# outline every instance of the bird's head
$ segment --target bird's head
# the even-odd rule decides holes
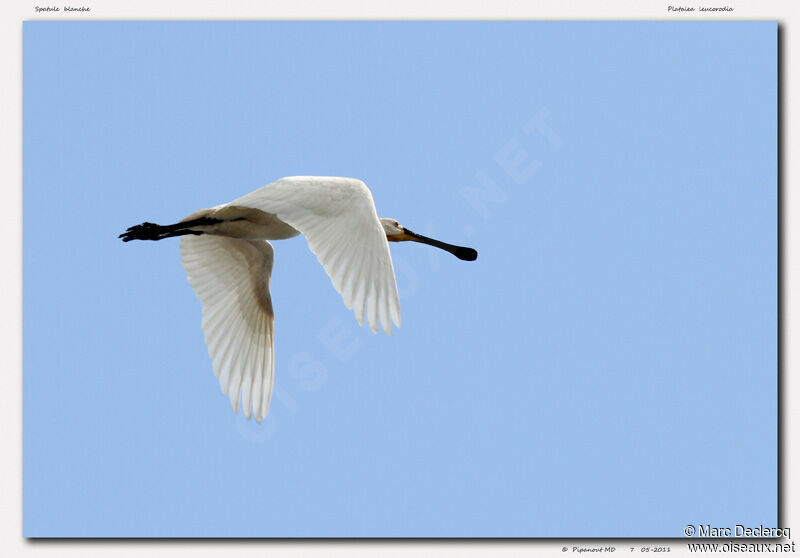
[[[397,220],[389,218],[381,218],[380,221],[382,225],[388,241],[395,242],[412,241],[430,245],[440,248],[451,253],[460,259],[468,261],[474,261],[477,257],[477,251],[471,248],[456,246],[445,243],[419,234],[412,231],[401,225]]]
[[[411,236],[407,234],[405,229],[397,220],[389,218],[381,218],[380,220],[387,238],[387,240],[396,242],[414,240]]]

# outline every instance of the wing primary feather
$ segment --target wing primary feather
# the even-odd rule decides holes
[[[378,329],[377,308],[377,302],[375,294],[375,288],[374,283],[371,282],[369,288],[369,293],[368,297],[369,303],[369,307],[368,311],[369,317],[369,322],[370,328],[373,333],[377,333]]]
[[[352,243],[352,239],[347,235],[340,232],[336,237],[331,239],[335,247],[327,266],[328,271],[334,285],[337,290],[341,289],[347,272],[350,252],[350,247]]]
[[[391,328],[388,298],[389,294],[385,280],[381,290],[380,299],[380,312],[381,324],[386,334],[391,336]]]
[[[365,256],[361,252],[354,268],[350,270],[353,285],[354,295],[354,300],[353,309],[359,326],[362,326],[364,322],[364,311],[367,298],[366,286],[362,278],[366,275],[367,277],[371,276],[373,264],[371,258]]]
[[[264,327],[264,321],[261,317],[258,322],[258,332],[257,337],[258,343],[256,355],[256,364],[253,385],[252,401],[253,403],[253,415],[259,423],[261,419],[260,413],[261,411],[261,399],[264,369],[263,357],[264,355],[263,351],[265,340],[262,336],[265,334]]]
[[[402,324],[402,320],[400,308],[399,303],[399,295],[396,283],[395,281],[392,286],[392,296],[391,311],[392,319],[396,327],[400,328]]]
[[[253,351],[256,342],[252,337],[252,332],[248,332],[248,340],[245,345],[243,358],[239,358],[238,365],[241,370],[240,375],[241,379],[241,386],[239,396],[241,400],[241,404],[242,410],[246,418],[250,419],[251,409],[251,395],[250,390],[252,385],[253,367],[252,369],[253,357]]]
[[[226,394],[228,394],[228,388],[230,380],[231,364],[239,347],[239,339],[230,336],[229,334],[237,320],[237,317],[232,311],[222,323],[225,329],[222,329],[223,334],[228,333],[224,336],[220,347],[212,358],[213,363],[219,362],[219,370],[215,365],[215,371]]]
[[[216,305],[210,308],[210,311],[203,313],[202,323],[204,326],[204,331],[207,337],[219,331],[224,332],[237,320],[236,314],[230,311],[230,305],[233,301],[234,297],[230,296],[214,302]]]
[[[262,395],[262,419],[267,416],[271,402],[272,393],[274,378],[274,348],[272,328],[269,324],[269,317],[268,319],[268,338],[267,342],[269,347],[267,357],[266,371],[267,371],[266,385]]]
[[[240,398],[240,392],[242,380],[241,371],[242,373],[241,367],[236,365],[236,361],[235,360],[230,363],[230,378],[228,386],[228,394],[234,413],[238,413]],[[242,343],[240,342],[236,352],[240,354],[242,347]]]

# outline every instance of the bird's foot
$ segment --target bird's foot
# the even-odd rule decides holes
[[[118,236],[125,242],[128,242],[132,240],[159,240],[163,238],[164,228],[160,225],[148,222],[144,222],[144,223],[130,227],[123,233]]]
[[[151,240],[155,241],[176,236],[191,235],[200,235],[205,234],[201,231],[185,228],[193,223],[191,222],[180,223],[165,226],[147,222],[141,224],[130,227],[123,233],[119,236],[124,242],[128,242],[132,240]]]

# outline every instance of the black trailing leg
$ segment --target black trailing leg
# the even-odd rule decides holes
[[[128,242],[132,240],[151,240],[156,241],[166,238],[191,234],[196,235],[205,234],[201,231],[191,230],[190,227],[216,224],[222,222],[222,220],[208,217],[204,217],[171,225],[160,225],[147,222],[130,227],[123,233],[119,236],[124,242]]]

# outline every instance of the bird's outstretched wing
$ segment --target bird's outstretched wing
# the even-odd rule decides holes
[[[306,237],[310,248],[324,268],[347,307],[353,310],[359,325],[363,325],[366,311],[371,329],[376,333],[379,323],[387,333],[391,333],[391,320],[399,327],[401,323],[399,300],[391,256],[385,232],[379,220],[371,193],[362,181],[350,178],[326,177],[287,177],[270,184],[225,205],[249,207],[273,214],[299,231]]]
[[[258,422],[267,416],[273,388],[274,362],[273,312],[269,288],[269,284],[273,260],[273,249],[267,241],[244,240],[212,235],[182,236],[181,245],[181,258],[188,280],[202,304],[202,327],[215,374],[219,380],[222,391],[229,397],[234,412],[238,412],[240,397],[244,414],[250,419],[251,412]]]

